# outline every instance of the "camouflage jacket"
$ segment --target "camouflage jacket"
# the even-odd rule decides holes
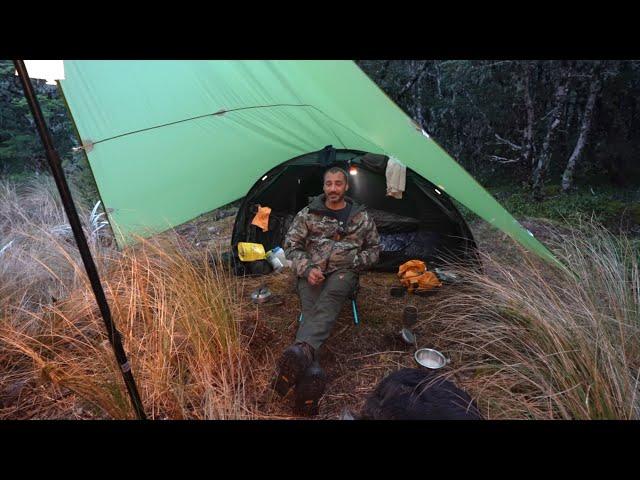
[[[299,277],[306,277],[311,268],[318,267],[326,274],[331,273],[339,269],[348,269],[360,271],[370,267],[378,261],[380,249],[379,237],[375,224],[362,205],[358,204],[348,197],[344,199],[352,205],[346,225],[341,231],[337,220],[330,215],[330,211],[325,205],[325,196],[323,194],[313,198],[309,205],[301,210],[294,219],[288,231],[284,244],[286,258],[292,260],[294,270]]]

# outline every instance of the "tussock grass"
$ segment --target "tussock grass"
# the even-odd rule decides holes
[[[254,415],[253,398],[245,389],[250,372],[246,341],[240,331],[242,314],[239,299],[243,285],[211,262],[211,255],[192,249],[172,233],[152,241],[140,239],[138,246],[118,252],[103,238],[108,234],[99,227],[95,210],[82,212],[91,249],[99,269],[114,321],[122,335],[147,415],[151,418],[250,418]],[[55,399],[58,408],[53,418],[73,418],[78,411],[85,411],[84,417],[133,418],[133,412],[78,252],[52,185],[38,184],[21,190],[7,183],[0,185],[1,229],[4,239],[11,237],[14,242],[3,251],[3,269],[0,274],[0,362],[3,366],[0,376],[0,389],[22,383],[30,386],[23,395],[29,397],[0,410],[0,416],[7,418],[51,417],[50,400]]]
[[[21,323],[30,319],[10,309],[17,307],[31,311],[65,296],[83,280],[81,273],[83,269],[77,249],[53,180],[47,176],[33,177],[30,182],[18,185],[5,181],[0,182],[0,311],[9,309],[7,317],[18,319]],[[101,215],[95,211],[91,212],[80,206],[79,213],[84,222],[84,231],[99,268],[103,267],[101,261],[107,258],[110,243],[102,224]]]
[[[522,263],[510,264],[490,255],[484,255],[485,273],[459,271],[467,283],[458,293],[436,307],[427,321],[440,343],[447,346],[459,367],[452,372],[474,395],[487,418],[580,419],[637,419],[640,413],[639,379],[640,375],[640,248],[627,237],[614,235],[592,222],[585,222],[575,228],[552,232],[548,243],[557,256],[574,274],[564,273],[521,251]]]
[[[484,254],[485,272],[458,271],[465,282],[428,299],[416,332],[453,359],[445,373],[473,395],[486,418],[494,419],[637,419],[640,415],[640,245],[624,236],[616,236],[590,222],[575,228],[547,229],[545,242],[574,273],[560,271],[524,252],[514,256]],[[255,288],[263,279],[238,280],[211,262],[211,255],[191,246],[172,233],[141,241],[136,246],[117,251],[97,209],[81,208],[85,231],[101,275],[114,320],[121,333],[148,417],[156,419],[289,418],[279,402],[264,409],[259,398],[268,385],[277,353],[291,340],[296,327],[296,312],[249,306],[244,288]],[[0,418],[135,418],[94,298],[52,181],[47,176],[21,188],[0,181]],[[412,363],[411,357],[379,336],[384,332],[393,340],[400,306],[387,302],[386,292],[396,276],[371,277],[361,298],[365,324],[352,332],[350,318],[329,341],[325,357],[335,362],[351,360],[355,371],[333,381],[324,401],[338,403],[346,394],[351,401],[361,401],[382,374]],[[274,291],[286,292],[291,280],[282,275],[268,279]],[[297,309],[298,301],[288,300],[288,309]],[[335,365],[327,364],[328,371],[342,371]]]

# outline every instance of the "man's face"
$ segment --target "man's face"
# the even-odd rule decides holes
[[[342,201],[348,188],[344,175],[338,171],[334,173],[330,172],[326,174],[325,173],[323,189],[327,199],[332,203],[337,203]]]

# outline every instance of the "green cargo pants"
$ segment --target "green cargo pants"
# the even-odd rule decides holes
[[[358,274],[350,270],[338,270],[326,276],[324,281],[319,285],[311,286],[305,278],[297,278],[297,288],[302,307],[302,321],[296,336],[296,341],[307,343],[317,350],[328,337],[344,303],[354,291],[358,282]]]

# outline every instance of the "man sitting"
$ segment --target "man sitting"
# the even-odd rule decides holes
[[[286,257],[292,261],[297,277],[297,288],[302,308],[302,322],[298,329],[295,342],[284,351],[278,362],[278,370],[274,388],[281,396],[285,396],[291,387],[296,385],[297,400],[296,405],[307,413],[317,412],[317,403],[324,390],[325,377],[317,362],[316,352],[328,337],[343,305],[358,285],[358,273],[376,263],[380,252],[379,236],[375,224],[363,206],[344,196],[348,189],[348,174],[343,170],[334,166],[325,172],[323,180],[323,194],[313,198],[309,205],[300,211],[291,224],[284,243]]]

